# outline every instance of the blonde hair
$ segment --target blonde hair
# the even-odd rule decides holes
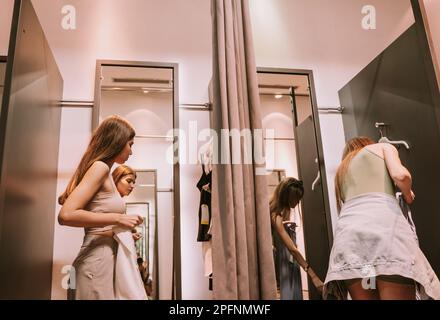
[[[342,184],[349,165],[354,156],[363,148],[368,145],[376,143],[370,138],[361,136],[362,137],[356,137],[351,139],[347,142],[343,152],[342,161],[337,170],[335,178],[335,189],[337,205],[338,212],[340,211],[343,203],[342,188]]]
[[[302,181],[296,179],[291,177],[283,179],[277,186],[270,200],[270,212],[272,221],[274,221],[277,215],[281,216],[285,219],[284,215],[292,208],[296,207],[303,197],[304,191],[303,185]]]
[[[115,159],[122,151],[128,142],[135,137],[135,129],[124,119],[116,115],[106,118],[94,132],[90,141],[87,149],[80,162],[65,191],[58,199],[59,204],[63,205],[67,198],[81,181],[87,171],[95,161],[101,161],[105,162]]]
[[[112,172],[112,176],[115,184],[116,186],[120,180],[125,176],[129,175],[133,175],[136,180],[137,177],[136,172],[130,167],[126,165],[120,165]]]

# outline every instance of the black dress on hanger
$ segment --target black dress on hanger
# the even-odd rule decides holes
[[[197,184],[197,188],[200,190],[201,194],[199,208],[199,225],[198,230],[197,241],[202,242],[211,240],[211,234],[208,233],[211,223],[211,182],[212,170],[207,175],[205,171],[205,167],[202,163],[202,175],[200,179]],[[209,192],[203,188],[205,185],[209,185]]]

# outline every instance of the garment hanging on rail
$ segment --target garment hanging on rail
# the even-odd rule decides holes
[[[213,147],[213,142],[211,137],[210,141],[200,148],[200,161],[202,165],[202,175],[196,186],[200,192],[200,202],[198,216],[199,227],[198,230],[197,241],[202,242],[202,250],[204,266],[204,276],[208,278],[208,284],[209,290],[212,290],[212,258],[211,211],[211,193],[212,171]]]
[[[206,173],[204,164],[202,164],[203,173],[200,179],[197,184],[197,187],[200,191],[199,217],[199,225],[198,230],[197,241],[201,242],[210,240],[211,236],[209,232],[211,223],[211,191],[212,171]]]

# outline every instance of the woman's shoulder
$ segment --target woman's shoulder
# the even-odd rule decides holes
[[[388,150],[397,150],[396,147],[391,144],[387,143],[374,143],[376,144],[372,144],[365,147],[365,149],[369,150],[374,151],[382,152]]]
[[[377,143],[369,145],[363,148],[377,155],[383,159],[385,158],[385,155],[391,151],[392,152],[397,152],[397,151],[396,147],[391,144],[387,143]]]
[[[110,169],[108,165],[105,162],[101,161],[95,161],[90,167],[87,171],[87,174],[94,175],[92,176],[102,177],[106,176],[110,173]]]

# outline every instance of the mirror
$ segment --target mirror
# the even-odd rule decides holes
[[[323,224],[317,221],[316,212],[322,220],[325,205],[323,183],[320,178],[321,169],[318,162],[318,144],[314,131],[316,125],[313,111],[309,77],[305,70],[301,71],[285,69],[268,69],[259,68],[258,78],[263,128],[266,133],[266,148],[269,156],[266,163],[268,191],[268,198],[270,199],[279,183],[286,177],[291,177],[302,180],[304,185],[304,196],[301,202],[284,217],[284,226],[286,231],[303,256],[306,257],[306,243],[309,250],[307,259],[311,264],[314,259],[310,253],[319,252],[315,247],[316,241],[309,238],[305,239],[305,235],[313,237],[316,232],[312,225]],[[309,279],[304,271],[294,259],[283,242],[274,225],[272,231],[274,256],[278,293],[278,298],[284,300],[292,300],[315,299],[314,288],[308,283]],[[325,263],[314,263],[311,267],[318,272],[325,272]],[[325,225],[324,230],[320,230],[326,238]],[[272,130],[272,136],[268,136],[268,130]]]
[[[138,228],[140,232],[144,233],[142,241],[136,241],[140,256],[147,263],[151,285],[150,299],[173,299],[179,297],[180,248],[174,239],[179,239],[179,188],[178,163],[173,163],[178,150],[173,148],[175,140],[173,130],[178,122],[176,108],[177,95],[176,90],[176,81],[177,65],[172,64],[116,61],[97,61],[97,83],[94,112],[93,116],[95,125],[110,115],[118,115],[129,121],[135,127],[136,135],[132,149],[133,154],[125,164],[129,166],[137,172],[136,183],[132,194],[124,199],[127,205],[127,213],[139,214],[145,217],[145,224]]]
[[[158,281],[156,281],[158,272],[157,245],[157,205],[156,170],[135,170],[137,175],[135,187],[130,195],[126,199],[127,214],[141,214],[145,221],[135,229],[143,237],[135,242],[138,259],[142,258],[143,267],[146,271],[141,274],[144,281],[146,291],[149,298],[154,300],[157,299],[157,287]]]

